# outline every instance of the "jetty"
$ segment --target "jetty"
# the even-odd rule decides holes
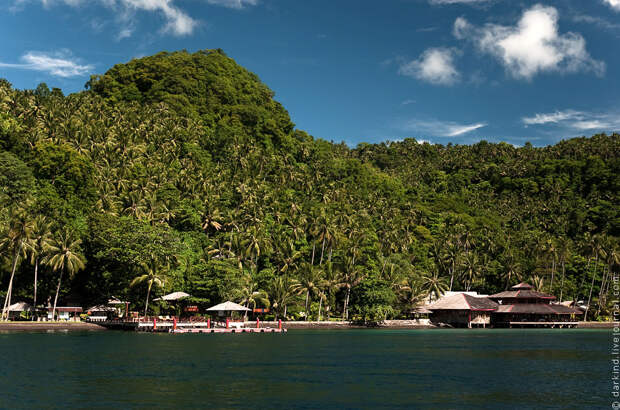
[[[151,318],[142,318],[134,320],[109,320],[96,322],[97,324],[111,330],[118,330],[157,333],[173,333],[177,334],[192,333],[209,333],[213,334],[220,333],[285,333],[288,331],[283,327],[281,319],[277,327],[263,326],[258,318],[256,321],[256,325],[251,327],[245,326],[245,322],[234,322],[227,319],[225,322],[212,322],[209,318],[205,321],[198,321],[194,320],[180,321],[175,318],[168,319],[164,319],[153,317]]]

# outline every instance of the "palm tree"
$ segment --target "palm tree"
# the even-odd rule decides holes
[[[50,266],[54,272],[60,270],[60,274],[56,291],[52,313],[52,319],[55,319],[56,306],[64,272],[67,271],[71,277],[85,267],[85,259],[78,251],[82,240],[74,239],[69,231],[65,230],[61,237],[53,239],[48,247],[48,253],[45,260],[46,264]]]
[[[148,307],[150,295],[153,286],[159,287],[163,287],[165,282],[165,268],[162,267],[158,259],[151,255],[148,261],[141,264],[144,274],[133,279],[129,287],[134,287],[142,284],[147,283],[148,287],[146,298],[144,316],[147,316]]]
[[[38,271],[39,263],[52,243],[51,224],[43,215],[39,215],[34,219],[32,245],[30,252],[31,258],[31,264],[34,264],[34,280],[33,303],[33,307],[35,307],[36,309],[37,295]]]
[[[244,283],[240,291],[240,295],[241,299],[240,304],[244,305],[247,309],[251,305],[254,310],[258,304],[266,307],[270,306],[269,298],[267,294],[264,290],[258,289],[258,285],[250,273],[245,273],[242,279]],[[247,320],[247,310],[244,315],[244,320]]]
[[[268,290],[268,292],[271,297],[272,302],[271,304],[276,315],[276,321],[278,318],[279,313],[283,310],[283,316],[286,321],[287,306],[292,301],[294,296],[298,293],[299,284],[296,280],[292,279],[285,275],[286,276],[281,276],[275,277]]]
[[[308,263],[304,262],[301,266],[301,274],[299,280],[299,284],[298,293],[306,293],[305,302],[305,307],[306,321],[308,320],[309,314],[308,307],[310,299],[311,294],[317,294],[319,289],[319,284],[321,280],[321,273],[319,268],[312,265]]]
[[[31,246],[33,223],[27,216],[25,210],[20,210],[12,211],[10,226],[6,236],[0,242],[0,249],[6,249],[13,257],[12,269],[7,292],[4,303],[2,314],[2,319],[8,318],[8,308],[11,302],[13,282],[17,266],[20,256],[25,257],[27,251]]]
[[[436,300],[448,289],[448,285],[445,278],[439,277],[439,273],[436,271],[432,274],[429,273],[422,276],[421,280],[423,280],[421,284],[427,295],[429,295]]]

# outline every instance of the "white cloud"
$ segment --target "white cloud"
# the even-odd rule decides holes
[[[546,113],[538,113],[529,117],[523,117],[522,121],[526,126],[531,125],[551,125],[562,128],[575,131],[586,131],[590,130],[605,131],[616,131],[620,130],[620,115],[615,112],[611,112],[601,113],[572,110],[565,110]]]
[[[612,8],[617,11],[620,11],[620,0],[603,0],[603,2],[607,4]]]
[[[531,117],[523,117],[522,122],[527,125],[540,125],[550,123],[557,123],[568,120],[580,118],[584,114],[580,112],[572,110],[568,110],[564,111],[557,111],[550,113],[538,113]]]
[[[136,12],[141,11],[158,13],[163,16],[166,22],[161,32],[170,33],[176,36],[184,36],[192,34],[199,22],[193,18],[184,11],[177,7],[174,0],[13,0],[11,10],[16,11],[21,10],[22,6],[28,3],[41,3],[45,9],[57,4],[63,4],[74,7],[96,4],[100,4],[112,10],[117,13],[117,18],[123,25],[119,33],[116,38],[120,40],[127,37],[130,37],[134,30],[134,16]],[[233,9],[242,9],[248,6],[253,6],[258,4],[258,0],[203,0],[208,4],[225,7]]]
[[[525,11],[515,26],[505,26],[489,24],[479,28],[472,25],[465,19],[460,17],[455,20],[453,33],[457,39],[470,39],[480,51],[494,56],[503,64],[508,72],[515,78],[530,79],[538,73],[552,71],[565,72],[592,71],[599,76],[605,72],[605,63],[592,59],[586,49],[586,41],[580,34],[569,32],[560,35],[558,28],[558,13],[555,8],[535,5],[529,9]]]
[[[408,105],[416,103],[416,100],[411,99],[407,99],[405,100],[400,104],[403,105]]]
[[[430,48],[423,52],[421,56],[416,60],[411,61],[400,66],[399,70],[399,74],[408,76],[434,84],[441,85],[452,85],[460,79],[460,75],[454,65],[454,57],[455,53],[453,50],[444,48]]]
[[[480,3],[489,1],[491,0],[429,0],[429,3],[434,5],[451,4],[467,4]]]
[[[246,5],[253,6],[258,4],[258,0],[206,0],[209,4],[222,6],[235,9],[243,9]]]
[[[486,123],[462,124],[449,121],[429,120],[420,120],[416,119],[407,122],[403,127],[405,130],[431,136],[446,137],[455,137],[463,135],[486,126]]]
[[[21,58],[22,63],[6,63],[0,62],[0,67],[38,71],[45,72],[53,76],[64,77],[72,77],[85,75],[95,68],[93,65],[81,65],[67,50],[63,50],[58,52],[50,53],[31,51],[23,55]]]

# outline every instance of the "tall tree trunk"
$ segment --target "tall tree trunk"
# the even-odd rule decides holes
[[[588,300],[586,307],[586,310],[584,316],[584,320],[587,321],[587,317],[590,305],[593,288],[594,281],[598,263],[598,254],[596,257],[594,271],[592,275],[591,287],[590,290]]]
[[[308,311],[308,307],[309,295],[310,291],[308,290],[306,295],[305,308],[306,315],[305,320],[308,321],[309,312]]]
[[[450,275],[451,277],[450,282],[450,286],[449,290],[452,291],[453,286],[454,272],[454,267],[453,267],[451,268],[450,269]]]
[[[319,266],[321,266],[323,261],[325,245],[325,237],[324,235],[322,243],[321,254]]]
[[[560,297],[559,301],[562,302],[563,294],[563,290],[565,275],[565,262],[563,258],[562,263],[562,271],[561,286],[561,290]]]
[[[145,307],[145,311],[144,315],[146,319],[148,309],[149,299],[152,286],[153,282],[154,281],[150,281],[149,284],[147,292],[146,302]]]
[[[56,309],[59,292],[61,285],[62,278],[64,271],[64,267],[62,270],[61,268],[61,273],[59,279],[55,296],[53,308],[52,313],[52,320],[54,320],[55,316]]]
[[[345,299],[344,310],[345,320],[348,320],[349,314],[348,309],[350,293],[351,289],[348,285]]]
[[[33,303],[33,308],[35,308],[36,310],[37,292],[38,272],[38,266],[39,260],[38,256],[35,260],[34,280],[34,284]]]
[[[322,303],[322,299],[323,299],[321,295],[319,295],[320,302],[319,302],[318,319],[319,323],[321,320],[321,313]]]
[[[550,283],[550,292],[552,295],[553,291],[553,286],[555,270],[555,256],[553,257],[552,266],[552,275]]]
[[[287,304],[286,306],[285,304],[284,309],[283,319],[286,320],[287,316]]]
[[[312,251],[311,264],[313,267],[315,255],[315,247],[316,245],[313,241],[313,247]]]
[[[8,308],[11,304],[12,289],[14,277],[19,256],[22,248],[21,242],[20,245],[17,249],[14,255],[14,259],[12,269],[12,271],[6,295],[2,313],[2,319],[8,319]]]

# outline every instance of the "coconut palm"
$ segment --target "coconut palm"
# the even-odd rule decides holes
[[[427,295],[429,295],[436,300],[448,289],[446,278],[440,277],[438,271],[436,271],[432,274],[428,273],[422,276],[421,280],[421,284]]]
[[[55,316],[56,308],[60,289],[64,272],[67,271],[72,278],[77,272],[85,267],[85,258],[79,253],[81,240],[75,239],[70,231],[66,230],[59,237],[52,240],[47,249],[47,254],[44,262],[51,267],[53,271],[60,271],[60,274],[56,291],[52,313],[52,320]]]
[[[278,318],[279,313],[283,311],[283,318],[286,319],[288,305],[298,293],[299,284],[295,279],[291,279],[286,275],[284,276],[279,276],[274,278],[268,290],[272,302],[271,305],[273,308],[276,315],[276,321]]]
[[[36,307],[37,297],[38,271],[39,264],[42,258],[44,258],[48,249],[52,244],[51,223],[44,216],[40,215],[35,218],[32,233],[32,245],[30,251],[31,258],[30,263],[34,265],[34,279],[33,302],[33,307]]]
[[[25,210],[18,209],[12,212],[10,225],[7,233],[0,241],[0,249],[4,249],[13,256],[12,269],[2,313],[2,319],[8,318],[8,308],[11,302],[13,283],[16,270],[20,257],[24,258],[26,255],[26,251],[30,249],[32,237],[33,223],[28,217]]]
[[[155,257],[151,256],[148,261],[143,263],[140,265],[144,273],[144,274],[133,279],[130,284],[130,287],[138,286],[146,283],[148,286],[145,305],[144,316],[147,316],[148,307],[150,295],[153,286],[158,287],[163,287],[165,282],[165,274],[166,270]]]

